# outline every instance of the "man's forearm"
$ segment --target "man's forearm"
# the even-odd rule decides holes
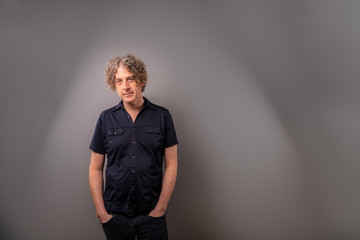
[[[162,188],[160,196],[156,206],[154,210],[158,212],[159,213],[165,214],[165,212],[167,208],[169,202],[175,186],[177,174],[177,167],[176,165],[172,165],[167,167],[166,167],[164,175]]]
[[[106,211],[103,199],[103,174],[101,170],[95,169],[90,169],[89,172],[89,181],[90,189],[93,200],[95,207],[97,216],[101,219],[101,216],[107,215],[107,211]]]

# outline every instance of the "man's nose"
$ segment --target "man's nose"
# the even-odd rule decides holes
[[[129,88],[129,84],[127,80],[124,80],[123,85],[124,90],[125,89]]]

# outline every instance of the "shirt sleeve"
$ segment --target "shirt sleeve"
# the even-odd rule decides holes
[[[94,133],[92,138],[91,143],[89,148],[93,151],[97,153],[105,155],[104,139],[103,126],[102,128],[103,118],[103,114],[100,114],[96,124]]]
[[[172,146],[178,144],[175,128],[171,115],[169,111],[166,111],[165,116],[165,135],[164,144],[164,148],[167,148]]]

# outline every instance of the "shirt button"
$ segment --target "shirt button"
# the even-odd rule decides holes
[[[130,115],[128,115],[128,118],[130,118]]]
[[[135,172],[135,170],[132,170],[133,175]]]
[[[134,142],[133,140],[132,144],[136,144],[135,140]]]
[[[134,159],[137,157],[134,155],[131,157]]]

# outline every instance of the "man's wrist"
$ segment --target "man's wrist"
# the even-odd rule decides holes
[[[155,207],[149,214],[150,216],[155,217],[160,217],[164,215],[165,215],[166,211],[167,210],[163,208],[159,208]]]
[[[107,211],[105,209],[104,211],[98,212],[96,214],[98,217],[99,218],[105,217],[109,215]]]
[[[166,210],[167,210],[166,206],[156,206],[154,210],[158,212],[159,213],[165,214]]]

